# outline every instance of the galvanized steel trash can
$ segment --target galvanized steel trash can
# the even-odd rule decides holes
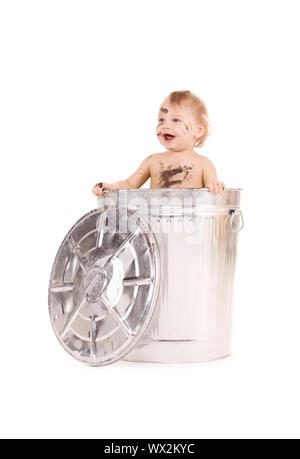
[[[110,364],[120,359],[144,362],[188,362],[207,361],[222,358],[231,354],[233,290],[238,240],[238,232],[243,228],[243,218],[240,206],[241,189],[226,189],[222,194],[213,194],[204,189],[146,189],[110,190],[98,199],[98,208],[83,216],[67,234],[59,249],[53,265],[49,285],[49,310],[53,329],[62,346],[77,359],[95,366]]]

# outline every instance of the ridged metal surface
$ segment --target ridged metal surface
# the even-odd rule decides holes
[[[243,218],[240,209],[240,189],[228,189],[220,195],[210,193],[203,189],[146,189],[134,190],[107,191],[106,195],[98,200],[99,206],[125,206],[136,210],[148,221],[159,247],[161,267],[160,287],[155,313],[143,337],[124,359],[132,361],[175,362],[205,361],[225,357],[231,353],[233,291],[238,239],[238,232],[243,226]]]
[[[67,234],[59,249],[53,265],[49,285],[49,310],[53,328],[58,339],[64,348],[74,357],[91,365],[97,366],[112,363],[125,355],[142,336],[152,316],[156,302],[158,282],[160,277],[159,268],[159,254],[155,238],[145,221],[133,211],[129,209],[106,209],[93,210],[80,219]],[[130,222],[133,229],[122,233],[115,230],[115,224],[119,225],[123,222]]]

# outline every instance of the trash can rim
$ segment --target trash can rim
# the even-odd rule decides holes
[[[188,188],[182,187],[180,188],[128,188],[108,189],[104,189],[104,191],[114,192],[123,191],[129,192],[136,191],[141,191],[146,192],[144,191],[162,190],[166,191],[191,190],[208,191],[208,189],[206,188]],[[242,188],[225,188],[224,192],[225,191],[244,191],[244,189]]]

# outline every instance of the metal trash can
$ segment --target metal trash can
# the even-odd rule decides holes
[[[135,189],[106,191],[105,196],[98,198],[98,208],[86,214],[70,230],[60,246],[53,265],[49,285],[49,310],[53,328],[58,339],[64,348],[77,359],[95,366],[110,364],[120,359],[145,362],[192,362],[219,359],[231,354],[233,288],[238,238],[238,232],[243,228],[243,218],[240,206],[241,189],[227,189],[221,194],[210,193],[205,189]]]

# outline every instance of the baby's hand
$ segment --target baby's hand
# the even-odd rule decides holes
[[[110,185],[106,183],[102,182],[100,182],[93,187],[92,191],[94,195],[99,196],[104,196],[104,189],[109,189],[110,187]]]
[[[222,182],[212,182],[208,184],[207,183],[206,188],[207,188],[209,192],[216,193],[220,193],[225,190],[225,184]]]

